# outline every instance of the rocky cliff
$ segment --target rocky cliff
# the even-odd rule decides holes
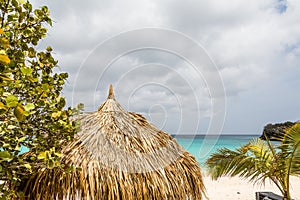
[[[287,121],[288,122],[272,124],[268,124],[264,127],[262,135],[261,134],[260,138],[265,140],[267,136],[270,140],[277,140],[282,137],[286,130],[287,129],[293,126],[297,122],[293,122]]]

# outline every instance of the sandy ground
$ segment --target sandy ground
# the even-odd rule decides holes
[[[209,198],[209,200],[255,200],[255,192],[260,191],[270,191],[280,195],[280,191],[276,187],[276,186],[268,182],[263,186],[258,185],[254,185],[246,180],[244,180],[238,177],[223,177],[214,182],[209,176],[205,175],[204,178],[204,183],[206,187],[207,191],[207,195]],[[296,177],[291,177],[291,192],[292,198],[296,200],[300,200],[300,178]]]
[[[280,195],[279,190],[271,183],[267,182],[265,186],[254,185],[246,180],[244,180],[238,177],[223,177],[217,180],[218,181],[213,181],[208,175],[204,175],[204,182],[209,200],[255,200],[255,192],[260,191],[270,191]],[[291,195],[294,200],[300,200],[300,178],[296,177],[291,177]]]

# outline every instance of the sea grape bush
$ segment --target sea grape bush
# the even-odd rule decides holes
[[[23,195],[16,190],[12,190],[12,188],[17,188],[23,180],[27,177],[39,166],[43,166],[51,168],[56,167],[60,167],[60,152],[62,144],[73,138],[76,131],[76,127],[74,123],[70,118],[75,114],[74,110],[70,108],[65,109],[66,101],[61,95],[64,83],[68,76],[68,73],[55,73],[54,69],[58,67],[58,62],[52,57],[52,49],[49,45],[43,52],[36,49],[39,41],[47,36],[47,27],[52,25],[49,11],[46,6],[37,9],[33,9],[32,4],[28,1],[21,2],[16,0],[0,0],[0,7],[1,11],[0,16],[0,181],[5,181],[5,184],[0,184],[0,195],[4,200]],[[26,148],[30,152],[22,154],[21,148]]]

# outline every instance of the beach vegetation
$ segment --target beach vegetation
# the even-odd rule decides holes
[[[9,199],[16,198],[23,195],[16,188],[21,184],[22,180],[27,178],[39,166],[44,166],[50,168],[59,166],[61,154],[60,152],[62,143],[72,139],[76,130],[74,123],[70,119],[74,114],[74,110],[70,108],[65,108],[66,104],[65,98],[61,94],[63,87],[68,76],[68,73],[59,73],[58,61],[53,56],[53,51],[50,46],[46,47],[38,46],[40,40],[46,37],[47,33],[47,28],[52,25],[52,21],[49,9],[45,6],[35,9],[29,1],[7,0],[1,0],[0,5],[0,113],[0,199]],[[23,153],[28,150],[31,153]]]
[[[279,189],[285,199],[289,200],[291,199],[290,190],[290,175],[300,176],[300,122],[288,129],[282,138],[277,138],[281,141],[278,143],[273,143],[268,140],[264,141],[260,139],[256,139],[239,148],[232,150],[225,148],[220,149],[209,157],[206,163],[209,173],[213,179],[218,179],[224,175],[231,176],[239,176],[245,178],[254,183],[260,183],[264,184],[267,180],[271,180]]]

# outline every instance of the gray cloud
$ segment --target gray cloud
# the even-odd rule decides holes
[[[48,0],[44,1],[34,0],[35,6],[47,4],[52,12],[54,27],[50,29],[47,39],[40,44],[41,49],[50,44],[54,48],[55,56],[59,61],[62,71],[68,71],[70,77],[64,91],[70,106],[83,101],[87,110],[95,110],[106,97],[109,83],[114,83],[117,98],[123,106],[133,111],[141,112],[156,125],[169,132],[180,132],[207,131],[212,116],[220,116],[223,91],[215,75],[219,73],[223,81],[227,97],[227,114],[224,133],[259,133],[264,123],[299,119],[299,96],[296,88],[299,86],[300,65],[300,3],[295,0],[288,1],[268,0],[238,1],[240,0],[222,1],[217,0],[207,1],[188,0],[184,1],[159,0],[125,1],[118,0],[108,1],[82,1],[76,0],[69,2]],[[146,27],[154,27],[171,29],[186,34],[187,40],[178,40],[175,35],[153,34],[146,31],[137,36],[125,38],[120,37],[112,43],[106,46],[101,44],[106,40],[123,32]],[[180,56],[173,52],[148,48],[121,54],[137,46],[146,44],[157,46],[164,43],[167,50],[176,49]],[[201,44],[220,70],[216,71],[205,53],[199,54],[196,43]],[[200,64],[192,65],[198,60],[202,60]],[[189,36],[194,43],[189,43]]]

